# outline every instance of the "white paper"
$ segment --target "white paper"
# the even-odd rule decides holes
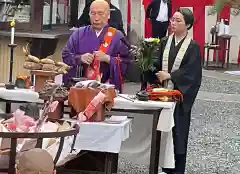
[[[127,116],[111,116],[108,120],[108,121],[121,122],[127,120]]]
[[[43,131],[41,132],[57,132],[58,128],[58,125],[54,123],[50,122],[45,123],[43,126],[43,130],[42,128]],[[48,147],[49,141],[52,139],[50,138],[44,138],[43,141],[42,148],[45,149]]]
[[[233,75],[240,76],[240,71],[225,71],[224,73]]]
[[[63,149],[60,156],[58,161],[56,165],[56,166],[60,166],[64,164],[77,156],[77,155],[80,151],[80,149],[76,149],[78,150],[72,152],[73,153],[69,153],[71,152],[71,147],[73,142],[73,137],[75,136],[70,136],[72,137],[65,137],[63,148]],[[59,147],[60,141],[59,137],[56,142],[46,149],[50,155],[51,155],[54,160],[57,153]]]
[[[62,85],[62,83],[63,75],[61,74],[56,76],[55,77],[55,83],[61,85]]]

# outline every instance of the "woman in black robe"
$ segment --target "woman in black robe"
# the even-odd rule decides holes
[[[194,22],[194,18],[192,13],[189,9],[185,8],[179,8],[174,14],[171,20],[171,26],[173,34],[170,46],[168,58],[168,72],[163,71],[163,63],[164,51],[166,47],[167,43],[169,37],[162,39],[159,51],[159,60],[156,66],[158,71],[151,73],[149,80],[153,83],[157,81],[157,83],[164,84],[165,82],[169,82],[173,85],[173,89],[179,90],[183,95],[183,101],[176,104],[174,115],[175,126],[173,129],[174,152],[175,154],[175,169],[163,169],[163,172],[170,174],[184,174],[185,170],[187,150],[187,147],[189,131],[191,115],[191,110],[201,84],[202,75],[201,58],[200,48],[198,44],[193,40],[189,40],[188,46],[182,59],[179,67],[174,71],[172,71],[173,66],[179,51],[184,41],[187,37],[188,31],[192,26]]]

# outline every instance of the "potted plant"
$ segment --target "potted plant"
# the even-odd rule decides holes
[[[156,61],[155,56],[154,56],[156,52],[160,45],[160,39],[154,38],[147,38],[139,40],[137,46],[133,46],[132,53],[134,56],[137,64],[140,69],[141,73],[141,90],[145,89],[147,85],[148,79],[147,75],[145,75],[149,72],[153,72],[157,69],[156,68],[154,65],[155,61]]]

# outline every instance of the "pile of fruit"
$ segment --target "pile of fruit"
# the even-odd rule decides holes
[[[69,71],[71,67],[66,64],[62,62],[56,62],[51,59],[51,56],[48,57],[43,59],[40,59],[34,56],[30,55],[28,49],[28,45],[25,47],[23,47],[23,51],[26,57],[26,61],[24,63],[23,67],[28,70],[36,70],[49,71],[56,72],[58,74],[65,74]]]

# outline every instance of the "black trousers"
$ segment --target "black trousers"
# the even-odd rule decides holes
[[[152,37],[155,38],[160,38],[160,39],[166,36],[168,28],[169,22],[160,22],[155,19],[153,19],[152,22]]]
[[[168,174],[183,174],[185,173],[186,161],[186,153],[184,154],[175,154],[175,169],[169,169],[163,168],[163,170],[162,171]]]

